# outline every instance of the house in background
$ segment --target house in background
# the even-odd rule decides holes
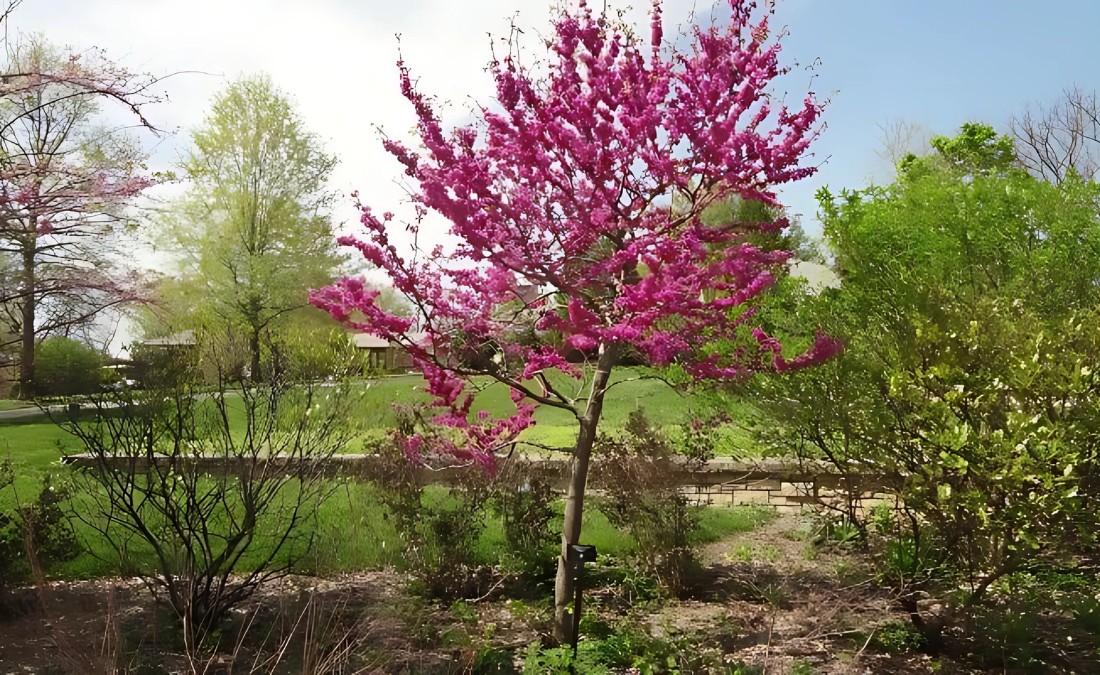
[[[147,347],[173,348],[178,347],[194,347],[197,343],[194,330],[186,330],[181,332],[170,334],[163,337],[140,340],[140,344]]]
[[[391,372],[408,370],[413,368],[413,363],[411,357],[401,346],[369,333],[353,333],[349,336],[355,348],[366,355],[366,367],[369,371],[380,372]],[[408,336],[417,342],[429,342],[427,333],[412,333]]]

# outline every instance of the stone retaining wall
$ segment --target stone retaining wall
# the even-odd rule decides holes
[[[890,487],[896,482],[886,476],[853,472],[845,474],[826,464],[784,462],[779,460],[762,460],[753,462],[714,459],[706,462],[667,461],[656,468],[667,474],[669,484],[679,486],[693,503],[713,505],[755,505],[771,507],[780,512],[798,512],[808,505],[821,504],[835,508],[846,509],[848,489],[860,495],[860,510],[880,504],[897,504]],[[317,463],[316,469],[326,475],[368,479],[380,472],[380,460],[376,455],[342,454]],[[525,458],[524,472],[548,481],[561,491],[568,483],[569,460],[565,458]],[[200,457],[177,460],[174,469],[207,473],[242,472],[252,463],[236,459]],[[480,471],[479,467],[451,466],[420,470],[420,480],[426,484],[453,484],[469,471]],[[168,461],[165,457],[139,458],[114,457],[107,460],[114,470],[146,472],[155,464]],[[92,466],[97,461],[92,455],[74,455],[63,458],[63,462],[78,468]],[[287,463],[286,458],[274,457],[265,461],[274,464]],[[599,490],[598,474],[594,474],[591,489]]]

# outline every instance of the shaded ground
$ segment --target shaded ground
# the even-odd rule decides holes
[[[288,578],[269,588],[235,616],[215,653],[188,660],[178,630],[164,608],[154,605],[137,579],[51,584],[47,588],[19,590],[9,598],[7,615],[0,622],[0,672],[50,673],[179,672],[236,673],[260,672],[411,673],[513,672],[486,669],[486,653],[519,664],[528,645],[544,639],[550,611],[545,590],[532,594],[513,587],[511,600],[495,597],[441,607],[406,594],[402,577],[391,572],[347,575],[329,580],[303,577]],[[757,531],[731,536],[703,548],[705,567],[693,599],[660,603],[642,600],[627,582],[590,589],[585,626],[633,624],[652,637],[664,639],[769,673],[902,673],[969,672],[951,663],[916,653],[886,654],[872,640],[877,630],[902,624],[906,619],[852,557],[842,550],[811,546],[808,522],[791,516],[775,519]]]

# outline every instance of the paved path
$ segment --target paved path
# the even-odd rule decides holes
[[[67,406],[63,405],[52,405],[44,409],[37,407],[31,407],[0,411],[0,421],[16,421],[31,420],[40,417],[46,418],[49,415],[57,416],[63,414],[66,410]]]
[[[61,404],[42,407],[30,407],[11,410],[0,411],[0,423],[8,421],[20,422],[25,421],[47,420],[51,418],[58,419],[63,418],[70,407],[66,404]],[[117,403],[104,402],[97,404],[88,404],[81,406],[81,410],[85,412],[120,407]]]

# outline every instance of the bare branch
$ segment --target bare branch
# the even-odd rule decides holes
[[[1041,105],[1029,106],[1020,114],[1013,116],[1009,123],[1010,132],[1016,143],[1019,162],[1027,171],[1040,178],[1056,184],[1063,182],[1072,171],[1087,180],[1095,179],[1100,173],[1100,102],[1095,91],[1089,92],[1075,86],[1064,91],[1062,97],[1048,106]]]

